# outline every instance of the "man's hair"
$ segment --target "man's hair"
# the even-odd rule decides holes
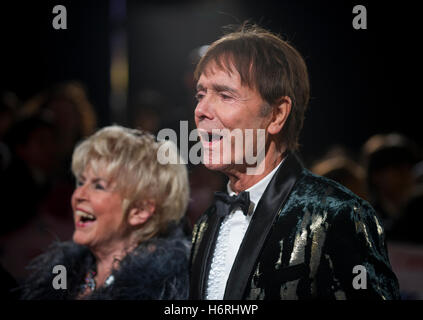
[[[73,153],[72,166],[73,174],[78,178],[88,166],[95,172],[102,170],[109,181],[115,183],[115,189],[124,198],[122,223],[126,223],[130,209],[141,205],[143,201],[150,200],[155,201],[155,211],[145,224],[136,232],[135,238],[139,243],[165,231],[170,222],[177,222],[184,216],[189,198],[189,191],[188,176],[186,166],[182,164],[160,164],[157,159],[157,151],[163,143],[172,143],[168,141],[157,142],[152,134],[139,130],[126,128],[115,125],[101,129],[78,145]],[[177,152],[176,145],[175,148],[168,148],[170,152]]]
[[[307,67],[304,60],[298,51],[287,42],[283,40],[277,35],[255,25],[243,24],[239,30],[225,35],[210,45],[207,51],[197,64],[194,75],[197,82],[201,74],[208,71],[209,63],[214,62],[219,69],[232,73],[234,68],[240,74],[241,84],[257,90],[263,99],[271,106],[276,106],[280,104],[284,96],[290,97],[292,104],[292,108],[281,134],[282,140],[287,146],[288,150],[296,150],[298,146],[298,138],[303,125],[305,111],[309,100],[310,91]]]

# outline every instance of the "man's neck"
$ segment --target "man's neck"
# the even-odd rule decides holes
[[[228,177],[230,181],[230,187],[234,192],[238,193],[247,189],[251,187],[257,183],[265,177],[283,160],[284,156],[284,152],[278,152],[277,153],[275,149],[273,152],[267,152],[262,164],[264,168],[260,174],[256,175],[247,174],[245,168],[240,169],[235,167],[228,171],[224,172]]]

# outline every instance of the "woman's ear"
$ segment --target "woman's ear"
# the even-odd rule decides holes
[[[285,96],[280,99],[280,100],[279,104],[275,107],[273,109],[273,113],[272,120],[267,128],[268,133],[272,135],[275,135],[279,133],[282,129],[290,113],[292,105],[292,102],[290,98],[291,97]]]
[[[151,200],[146,200],[136,207],[132,208],[129,213],[128,217],[128,221],[129,225],[133,227],[137,227],[140,226],[148,221],[148,220],[153,214],[155,210],[156,206],[155,207],[155,202]]]

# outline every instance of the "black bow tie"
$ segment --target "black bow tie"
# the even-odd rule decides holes
[[[240,207],[244,214],[244,215],[248,215],[250,203],[249,192],[245,191],[241,191],[238,195],[234,196],[230,196],[226,193],[222,192],[215,192],[215,197],[217,210],[217,214],[221,216],[228,215],[234,208]]]

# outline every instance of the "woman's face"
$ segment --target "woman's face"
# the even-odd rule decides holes
[[[89,166],[77,179],[77,186],[72,196],[72,204],[75,226],[75,231],[73,235],[73,239],[75,243],[86,246],[92,249],[112,248],[119,244],[125,240],[125,234],[121,227],[121,223],[123,215],[122,203],[123,199],[119,193],[114,188],[114,183],[107,180],[101,169],[99,172],[93,172]]]

